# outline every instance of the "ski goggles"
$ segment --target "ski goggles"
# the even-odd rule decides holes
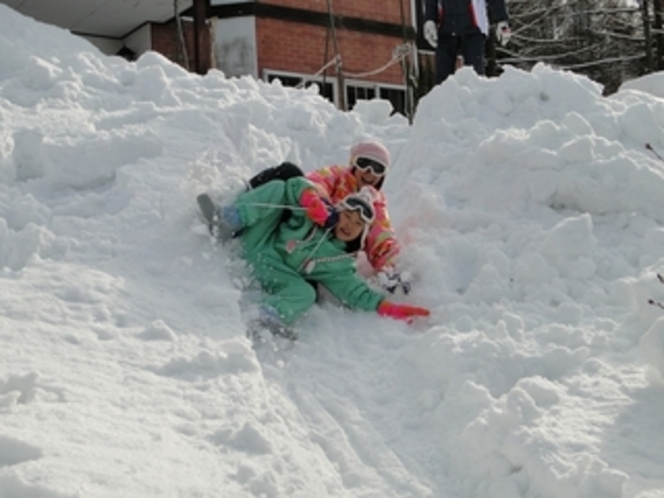
[[[369,224],[373,222],[375,218],[374,210],[372,205],[361,197],[350,195],[343,200],[340,204],[341,207],[347,210],[354,211],[358,211],[362,220],[366,223]]]
[[[354,158],[353,165],[360,170],[364,172],[370,170],[374,175],[379,176],[383,176],[386,171],[386,166],[381,162],[371,158],[363,156],[359,156]]]

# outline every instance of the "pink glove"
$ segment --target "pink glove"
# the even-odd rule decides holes
[[[330,214],[327,206],[318,194],[312,189],[305,189],[300,197],[299,202],[302,207],[306,208],[306,214],[313,222],[320,226],[325,226],[325,225]]]
[[[400,304],[392,303],[384,299],[378,306],[377,311],[379,315],[409,322],[411,322],[414,317],[421,316],[429,316],[430,312],[428,309],[421,307],[404,304]]]

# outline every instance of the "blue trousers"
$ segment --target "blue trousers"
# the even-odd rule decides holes
[[[455,36],[443,33],[439,33],[437,49],[436,50],[436,73],[435,84],[441,83],[455,72],[457,59],[458,54],[462,56],[464,60],[464,65],[472,66],[478,75],[485,75],[485,60],[484,56],[485,48],[485,36],[481,33],[459,36]]]

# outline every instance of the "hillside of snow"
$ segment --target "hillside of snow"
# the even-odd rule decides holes
[[[0,4],[0,498],[216,497],[657,498],[664,496],[664,310],[647,302],[664,300],[664,205],[664,126],[663,72],[627,83],[619,93],[603,98],[600,86],[585,78],[538,64],[530,73],[509,67],[499,79],[484,79],[465,69],[423,98],[412,126],[385,101],[360,102],[353,112],[342,113],[312,90],[297,90],[213,71],[202,77],[187,72],[153,52],[132,63],[106,55],[68,32],[38,23]],[[365,138],[383,141],[394,157],[384,189],[403,250],[402,268],[414,274],[413,293],[397,299],[431,308],[431,317],[411,325],[321,303],[297,324],[299,341],[251,344],[240,307],[257,296],[235,244],[223,246],[211,240],[196,210],[195,196],[204,190],[222,198],[259,170],[288,159],[309,171],[332,163],[347,164],[350,146]]]

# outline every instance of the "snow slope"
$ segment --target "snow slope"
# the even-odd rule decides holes
[[[644,144],[664,152],[664,100],[652,89],[664,87],[663,73],[634,81],[609,98],[590,80],[539,64],[529,73],[510,68],[498,79],[482,79],[466,68],[424,97],[412,127],[383,101],[364,102],[344,114],[311,91],[290,89],[245,78],[227,79],[216,70],[203,77],[187,73],[153,52],[134,63],[102,55],[92,46],[62,30],[40,24],[0,4],[0,498],[123,497],[337,497],[535,498],[664,497],[664,380],[664,310],[648,304],[648,299],[664,300],[664,287],[655,276],[664,267],[664,164]],[[215,245],[197,216],[194,199],[201,190],[225,197],[251,174],[287,159],[309,170],[332,163],[345,163],[350,145],[365,138],[383,140],[394,157],[385,187],[393,220],[404,247],[402,266],[415,274],[414,292],[404,300],[430,307],[433,316],[412,326],[326,304],[315,307],[298,325],[301,339],[291,347],[279,342],[253,346],[246,337],[241,305],[256,296],[234,246]]]

